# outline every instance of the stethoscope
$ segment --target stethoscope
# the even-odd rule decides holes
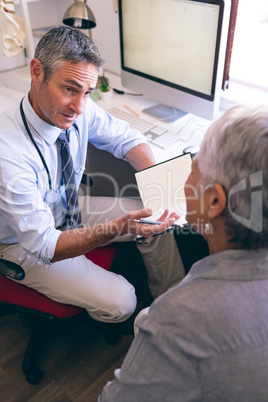
[[[56,193],[52,188],[52,184],[50,172],[48,168],[47,164],[38,146],[33,137],[27,122],[23,108],[23,98],[20,103],[20,112],[23,123],[27,133],[29,136],[38,153],[40,157],[47,174],[48,179],[49,189],[45,195],[45,201],[52,203],[56,202],[59,198],[59,194]],[[75,129],[76,134],[78,143],[80,159],[80,166],[78,170],[75,170],[75,174],[79,175],[80,174],[84,171],[84,166],[82,166],[82,153],[80,139],[80,135],[78,127],[76,123],[74,121],[73,125]]]

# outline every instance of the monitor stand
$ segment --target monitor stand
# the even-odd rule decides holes
[[[187,113],[181,110],[174,107],[163,105],[165,104],[157,104],[153,106],[148,108],[143,109],[142,112],[151,116],[161,121],[168,122],[168,123],[173,122],[177,120],[187,114]]]

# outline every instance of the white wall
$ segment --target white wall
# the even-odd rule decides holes
[[[118,14],[114,12],[113,4],[113,0],[88,0],[87,4],[91,9],[96,18],[97,26],[92,31],[92,38],[98,47],[102,56],[106,60],[105,69],[120,74],[120,59],[119,36]],[[61,24],[63,15],[66,10],[73,2],[73,0],[39,0],[28,2],[28,7],[32,29],[35,29],[54,26]],[[26,62],[23,51],[18,56],[10,58],[4,57],[0,51],[0,72],[24,66]],[[19,1],[16,0],[15,5],[15,10],[17,14],[21,16]]]
[[[92,34],[92,38],[98,47],[102,57],[106,60],[105,69],[115,73],[120,74],[120,55],[119,30],[118,13],[114,12],[113,0],[87,0],[87,4],[91,9],[95,17],[97,25],[91,32]],[[57,14],[62,17],[66,9],[72,4],[73,0],[56,0]],[[58,23],[62,23],[60,19]]]
[[[0,51],[0,72],[6,71],[12,69],[20,67],[25,65],[25,59],[24,52],[22,52],[18,55],[15,57],[9,58],[5,57],[2,53],[2,51]]]
[[[92,35],[93,39],[99,48],[100,52],[102,56],[106,61],[105,65],[105,69],[115,73],[120,74],[120,53],[119,30],[118,13],[115,13],[113,7],[113,0],[88,0],[88,3],[94,12],[97,23],[97,27],[92,31]]]

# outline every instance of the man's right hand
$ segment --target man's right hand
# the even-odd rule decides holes
[[[132,211],[120,218],[113,221],[112,220],[113,224],[117,225],[118,233],[120,235],[130,233],[144,237],[149,238],[155,235],[163,233],[167,229],[174,224],[175,221],[179,218],[179,214],[172,212],[171,215],[167,209],[156,222],[160,222],[159,224],[143,222],[139,220],[148,218],[152,215],[153,211],[150,209],[144,209],[139,211]]]

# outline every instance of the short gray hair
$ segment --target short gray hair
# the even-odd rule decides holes
[[[34,57],[38,59],[42,63],[44,71],[44,81],[46,81],[60,66],[63,61],[69,61],[75,64],[81,62],[86,62],[95,65],[100,74],[104,61],[100,56],[97,46],[94,43],[87,35],[77,29],[63,25],[52,29],[41,38],[36,48]]]
[[[209,128],[201,146],[198,157],[198,164],[202,179],[202,184],[206,186],[215,183],[221,184],[226,192],[229,204],[223,213],[227,235],[230,242],[235,243],[238,248],[255,249],[268,246],[268,109],[262,106],[253,108],[240,105],[230,109]],[[242,222],[249,222],[251,217],[257,213],[261,230],[257,230]],[[258,204],[260,211],[254,210],[253,199],[253,193],[258,194],[261,200]],[[243,217],[241,220],[236,217]]]

